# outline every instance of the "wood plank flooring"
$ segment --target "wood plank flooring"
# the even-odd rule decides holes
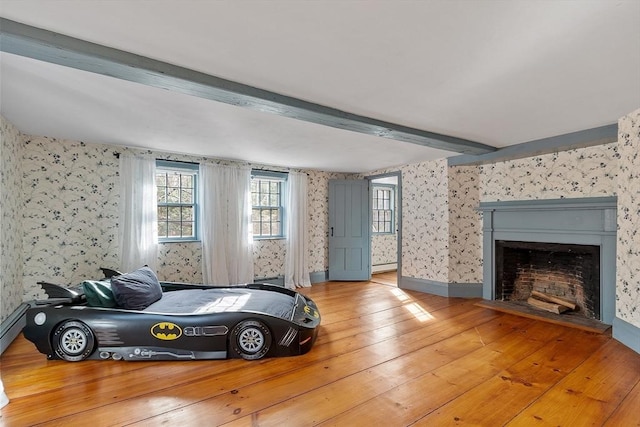
[[[607,335],[589,332],[475,306],[476,300],[437,297],[374,282],[328,282],[301,291],[315,300],[322,313],[322,324],[316,346],[307,355],[250,362],[241,360],[161,362],[89,361],[74,363],[48,360],[20,335],[0,359],[2,380],[11,403],[3,409],[0,424],[8,426],[126,426],[182,425],[187,426],[366,426],[382,422],[386,426],[497,425],[612,426],[640,426],[640,356]]]

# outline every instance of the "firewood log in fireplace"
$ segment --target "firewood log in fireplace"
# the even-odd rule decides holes
[[[530,297],[528,298],[527,303],[532,306],[537,308],[551,312],[556,314],[560,314],[570,310],[576,310],[577,306],[575,303],[559,297],[533,290]]]

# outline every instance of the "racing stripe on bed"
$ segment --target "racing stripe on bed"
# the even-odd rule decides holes
[[[293,328],[289,327],[288,331],[286,332],[282,338],[279,343],[279,345],[287,347],[291,345],[297,334],[297,330]]]

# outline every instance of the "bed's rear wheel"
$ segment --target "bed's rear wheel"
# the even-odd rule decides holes
[[[237,324],[233,329],[231,335],[231,342],[232,350],[238,355],[247,360],[256,360],[265,356],[269,350],[272,340],[271,333],[265,324],[257,320],[246,320]]]
[[[56,329],[53,335],[52,343],[56,353],[62,360],[74,362],[84,360],[93,352],[95,343],[94,335],[90,328],[82,322],[75,320],[69,320],[60,324]]]

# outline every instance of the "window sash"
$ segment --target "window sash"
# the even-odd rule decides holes
[[[158,238],[160,242],[183,241],[198,241],[198,209],[197,200],[198,170],[199,164],[181,163],[166,161],[156,161],[156,184],[158,192],[158,200],[157,204],[158,214]],[[158,183],[159,178],[163,176],[162,182]],[[177,182],[174,178],[178,175]]]
[[[285,202],[285,189],[287,174],[267,171],[253,171],[251,179],[252,220],[252,227],[254,239],[264,239],[283,238],[285,234],[285,212],[284,208]]]
[[[395,220],[393,199],[395,199],[395,190],[392,186],[388,187],[383,187],[375,186],[372,191],[373,195],[372,200],[372,234],[395,234],[394,226]]]

